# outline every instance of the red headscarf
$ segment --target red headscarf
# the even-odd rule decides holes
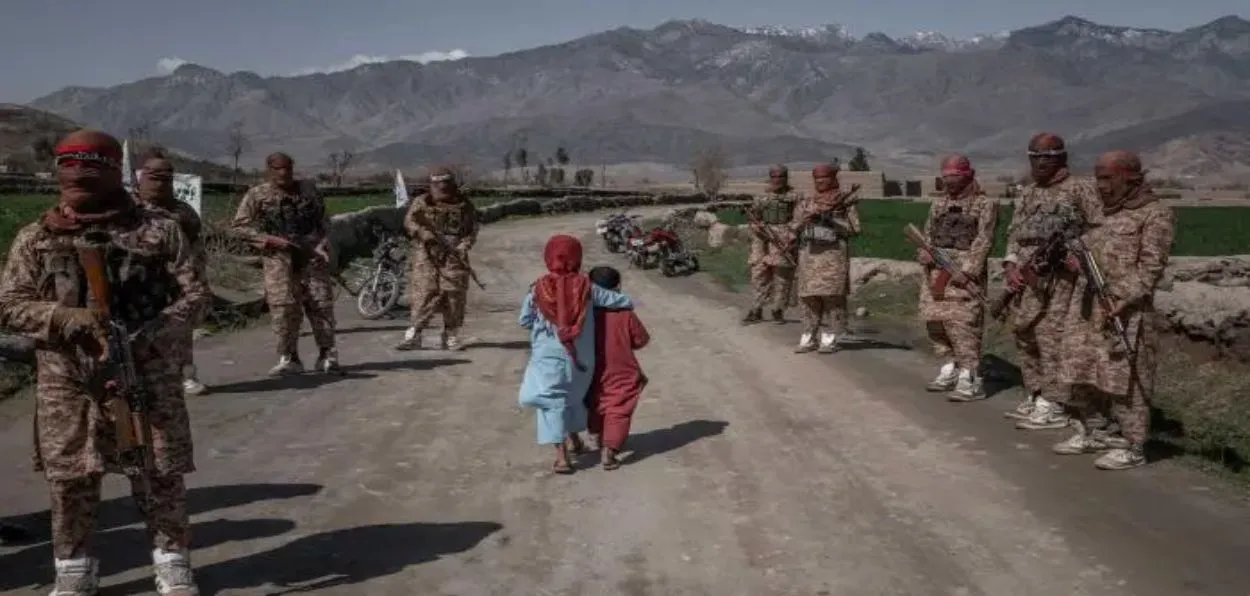
[[[45,227],[54,232],[71,233],[91,225],[109,222],[130,215],[135,204],[122,185],[121,166],[123,159],[121,144],[112,136],[98,131],[84,129],[70,133],[54,148],[61,192],[59,204],[48,210],[41,219]]]
[[[581,332],[586,319],[591,290],[591,280],[581,272],[583,250],[580,241],[569,235],[556,235],[549,239],[544,250],[544,260],[549,273],[539,278],[534,287],[534,298],[536,306],[544,318],[556,327],[558,339],[566,348],[579,370],[585,370],[577,357],[574,342]]]

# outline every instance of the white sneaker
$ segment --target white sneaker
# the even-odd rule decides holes
[[[184,394],[188,396],[195,396],[207,393],[207,386],[195,378],[187,378],[183,380]]]
[[[199,591],[194,581],[188,552],[168,551],[156,549],[152,552],[154,575],[157,592],[160,596],[198,596]]]
[[[838,337],[835,333],[822,331],[819,335],[819,341],[818,352],[825,354],[833,353],[835,350]]]
[[[99,591],[98,568],[98,561],[91,558],[81,558],[79,559],[56,559],[54,563],[56,574],[54,586],[48,596],[95,596]]]
[[[316,361],[315,366],[315,370],[328,374],[335,374],[341,372],[337,350],[334,347],[321,352]]]
[[[421,333],[414,327],[411,326],[406,329],[404,338],[400,343],[396,345],[395,349],[401,351],[421,350],[422,340]]]
[[[1070,419],[1063,413],[1063,407],[1038,396],[1032,415],[1028,418],[1019,422],[1015,425],[1017,429],[1026,430],[1046,430],[1061,429],[1070,425]]]
[[[1092,434],[1095,439],[1104,444],[1111,449],[1128,449],[1132,446],[1127,439],[1117,433],[1104,429],[1093,429]]]
[[[1052,452],[1061,455],[1076,455],[1092,453],[1107,450],[1108,446],[1082,424],[1074,420],[1073,424],[1077,431],[1074,435],[1066,440],[1052,446]]]
[[[948,400],[954,402],[967,402],[981,400],[987,397],[984,391],[981,378],[976,375],[970,370],[962,369],[959,372],[958,379],[954,391],[948,396]]]
[[[813,332],[804,332],[801,336],[798,344],[795,350],[796,353],[806,353],[817,349],[816,338],[816,334]]]
[[[1142,466],[1148,462],[1141,451],[1134,449],[1112,449],[1096,460],[1095,465],[1098,469],[1107,470],[1122,470]]]
[[[1036,406],[1036,402],[1039,397],[1037,394],[1028,394],[1014,409],[1004,413],[1004,417],[1019,420],[1026,420],[1031,417]]]
[[[296,357],[289,355],[282,355],[275,366],[270,369],[269,376],[282,376],[304,373],[304,367],[301,361]]]
[[[458,333],[453,331],[445,331],[442,336],[441,341],[442,349],[448,351],[461,351],[464,349],[464,345],[460,338]]]
[[[959,373],[959,370],[954,362],[948,362],[940,368],[936,377],[927,385],[926,390],[934,392],[949,391],[955,388]]]

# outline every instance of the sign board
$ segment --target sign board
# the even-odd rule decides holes
[[[179,173],[174,175],[173,190],[176,198],[190,205],[198,215],[203,216],[202,207],[202,177],[196,175]],[[142,175],[142,170],[134,170],[134,178],[136,186]]]

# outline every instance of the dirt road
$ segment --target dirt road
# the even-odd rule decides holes
[[[921,354],[869,342],[830,356],[791,354],[797,324],[740,328],[734,298],[696,278],[673,280],[627,272],[625,290],[635,296],[654,343],[640,357],[652,381],[636,421],[632,460],[615,473],[589,468],[568,477],[549,476],[550,452],[535,447],[533,420],[516,405],[516,386],[527,357],[526,337],[515,321],[525,287],[541,272],[541,245],[552,232],[588,233],[595,215],[506,222],[485,229],[476,256],[487,291],[472,294],[468,326],[476,344],[462,354],[394,352],[404,321],[362,322],[344,304],[340,324],[346,378],[265,379],[273,342],[265,328],[204,340],[196,356],[215,393],[192,401],[200,471],[190,478],[198,573],[206,594],[530,595],[1046,595],[1250,595],[1250,509],[1211,481],[1171,464],[1116,474],[1096,472],[1087,458],[1062,459],[1046,450],[1060,435],[1017,433],[1001,418],[1007,397],[957,407],[919,390],[930,370]],[[151,588],[142,533],[116,479],[109,481],[98,541],[107,594],[146,594]],[[46,532],[46,490],[28,468],[29,421],[21,418],[0,432],[0,514]],[[0,549],[0,593],[43,594],[51,574],[47,544]],[[588,242],[590,263],[620,261]]]

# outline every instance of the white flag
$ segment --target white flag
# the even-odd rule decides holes
[[[129,193],[133,194],[137,193],[137,175],[132,164],[128,139],[123,141],[122,147],[123,157],[122,163],[123,183],[124,187]]]
[[[408,190],[401,172],[398,168],[395,175],[394,192],[396,204],[396,208],[404,208],[410,201]]]

